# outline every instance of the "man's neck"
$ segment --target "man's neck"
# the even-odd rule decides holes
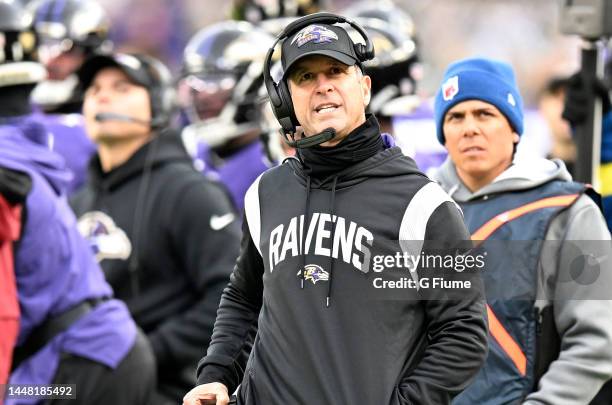
[[[476,178],[471,176],[466,175],[458,170],[457,169],[457,174],[463,183],[468,189],[472,194],[489,184],[494,180],[496,176],[494,177],[486,176],[488,177],[480,177]]]
[[[98,145],[98,153],[102,170],[106,173],[121,165],[131,158],[132,155],[151,139],[149,137],[139,137],[137,138],[123,139],[119,141],[107,141],[103,142]]]
[[[470,175],[462,171],[458,168],[456,168],[457,174],[460,179],[463,183],[468,189],[471,193],[475,193],[484,187],[494,182],[495,179],[511,166],[512,162],[510,164],[502,166],[502,169],[495,170],[491,170],[480,176],[478,175]]]

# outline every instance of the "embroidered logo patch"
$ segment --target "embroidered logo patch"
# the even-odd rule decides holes
[[[510,93],[508,93],[507,98],[508,103],[513,106],[516,106],[516,102],[512,94]]]
[[[316,25],[311,25],[304,28],[296,34],[291,43],[291,45],[297,44],[298,47],[300,47],[307,43],[312,41],[317,44],[320,43],[326,43],[339,40],[336,33],[322,26]]]
[[[304,280],[307,281],[311,280],[314,285],[319,281],[329,281],[329,276],[328,272],[323,269],[319,266],[314,264],[310,264],[305,266],[304,271]],[[300,276],[301,272],[302,271],[298,271],[297,275]]]
[[[453,76],[443,83],[442,88],[443,99],[446,101],[452,100],[457,93],[458,95],[459,89],[458,76]]]
[[[100,211],[93,211],[85,214],[79,219],[77,224],[79,231],[89,242],[98,262],[107,259],[118,259],[125,260],[129,258],[132,250],[131,242],[124,231],[116,225],[112,218],[105,213]]]

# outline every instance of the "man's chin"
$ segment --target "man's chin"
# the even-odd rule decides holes
[[[99,133],[93,140],[97,143],[101,143],[114,144],[126,142],[132,142],[137,139],[143,139],[149,137],[145,135],[122,132],[120,133],[111,131]]]
[[[486,176],[490,173],[491,169],[489,166],[482,164],[468,164],[458,168],[459,170],[473,177],[477,178]]]
[[[330,128],[331,128],[337,133],[340,126],[332,122],[328,122],[316,126],[315,133],[312,135],[318,134]]]

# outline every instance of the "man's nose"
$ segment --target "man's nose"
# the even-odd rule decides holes
[[[478,123],[476,119],[471,115],[467,115],[465,119],[464,118],[463,135],[466,136],[474,136],[480,133],[480,128]]]
[[[317,86],[316,89],[317,93],[323,94],[334,90],[330,79],[323,73],[319,73],[316,77],[316,82]]]
[[[110,92],[108,89],[105,89],[101,88],[103,89],[98,89],[96,93],[93,96],[95,100],[98,104],[104,104],[109,103],[111,99]]]

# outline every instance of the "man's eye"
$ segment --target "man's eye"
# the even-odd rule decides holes
[[[119,92],[124,92],[128,91],[129,87],[130,86],[126,83],[120,83],[116,85],[115,86],[115,90]]]
[[[90,86],[90,87],[86,89],[85,94],[87,96],[92,96],[98,93],[98,88],[93,86]]]
[[[310,73],[304,73],[299,76],[299,81],[301,82],[310,80],[312,78],[312,74]]]
[[[456,114],[449,114],[447,118],[447,121],[455,121],[461,118],[460,117],[460,116]]]

